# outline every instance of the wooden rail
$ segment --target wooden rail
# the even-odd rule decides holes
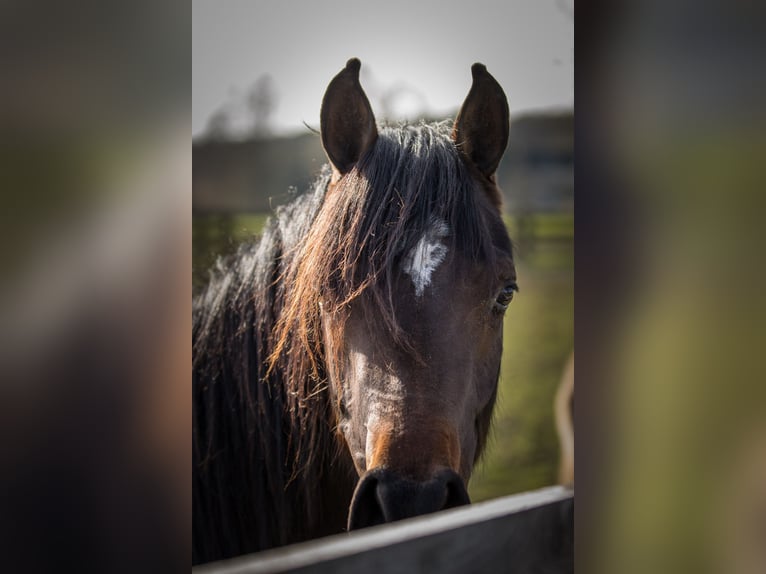
[[[574,500],[573,491],[562,487],[550,487],[425,516],[218,562],[193,567],[193,574],[252,574],[275,573],[333,574],[360,573],[380,574],[430,572],[443,574],[472,573],[573,573],[573,554]]]

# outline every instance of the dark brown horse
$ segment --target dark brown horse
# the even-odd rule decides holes
[[[220,264],[205,292],[193,304],[193,363],[193,563],[200,563],[448,508],[469,503],[466,484],[485,444],[496,394],[502,347],[502,318],[517,287],[511,244],[500,215],[501,196],[493,177],[508,141],[509,115],[505,93],[481,63],[472,65],[473,84],[454,124],[378,127],[359,81],[360,62],[353,58],[328,86],[321,108],[321,139],[330,162],[310,191],[276,213],[257,244],[243,247],[231,261]]]

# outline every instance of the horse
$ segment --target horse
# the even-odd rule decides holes
[[[485,445],[496,398],[502,348],[503,316],[518,288],[511,241],[501,217],[501,194],[494,175],[508,142],[509,112],[505,92],[482,63],[471,66],[472,86],[454,122],[378,126],[359,80],[360,61],[354,57],[329,83],[321,104],[320,136],[328,161],[309,190],[273,213],[258,241],[244,246],[228,261],[219,261],[206,288],[193,302],[193,565],[468,504],[467,483]]]

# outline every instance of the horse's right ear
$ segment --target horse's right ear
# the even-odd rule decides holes
[[[351,170],[365,152],[374,144],[378,135],[374,116],[369,102],[359,82],[360,60],[352,57],[347,63],[345,68],[332,79],[324,95],[320,114],[322,144],[334,169],[342,175]]]

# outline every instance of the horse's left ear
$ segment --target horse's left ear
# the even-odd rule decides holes
[[[503,89],[482,63],[475,63],[471,68],[473,80],[472,86],[462,106],[454,124],[452,136],[458,148],[470,162],[474,164],[484,176],[490,178],[495,172],[507,146],[509,133],[509,109],[507,99]]]
[[[371,106],[359,82],[360,61],[356,57],[347,61],[346,67],[332,79],[323,98],[320,116],[321,138],[323,146],[334,169],[342,175],[351,170],[365,152],[374,144],[378,134]]]

